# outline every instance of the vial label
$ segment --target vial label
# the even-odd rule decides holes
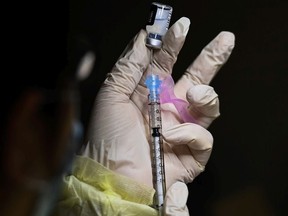
[[[153,25],[154,23],[157,11],[157,5],[151,4],[150,13],[149,18],[147,24],[148,25]]]

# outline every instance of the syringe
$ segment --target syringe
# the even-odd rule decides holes
[[[156,2],[152,2],[150,11],[149,20],[146,26],[147,33],[146,44],[151,50],[150,74],[149,72],[147,76],[145,83],[149,90],[148,101],[150,133],[151,135],[151,161],[153,180],[153,186],[155,190],[154,201],[154,208],[158,210],[160,216],[164,215],[163,210],[165,196],[166,192],[165,175],[164,160],[164,156],[162,134],[162,121],[161,117],[160,96],[160,89],[161,81],[158,75],[153,73],[153,49],[161,49],[162,45],[162,38],[166,33],[168,29],[170,21],[173,8],[171,6],[163,4]]]
[[[162,134],[162,122],[161,118],[160,97],[160,89],[161,81],[159,78],[159,76],[152,73],[147,76],[145,84],[149,90],[148,101],[149,122],[151,139],[151,157],[153,180],[153,186],[155,190],[154,200],[153,204],[155,205],[153,207],[158,210],[160,216],[164,215],[163,214],[163,209],[164,201],[166,190],[165,178],[164,157],[163,145]],[[153,50],[151,50],[151,57],[153,54]],[[152,60],[151,63],[152,66]]]

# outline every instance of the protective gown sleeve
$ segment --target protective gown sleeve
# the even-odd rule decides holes
[[[153,201],[154,189],[145,185],[139,183],[131,179],[116,173],[108,169],[99,163],[87,157],[80,156],[76,156],[72,169],[72,174],[63,177],[63,184],[59,198],[52,216],[89,216],[93,215],[102,216],[123,215],[127,216],[142,215],[152,216],[157,215],[157,211],[150,206]]]

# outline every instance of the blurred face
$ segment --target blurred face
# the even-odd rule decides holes
[[[61,177],[70,165],[81,138],[81,126],[78,120],[78,95],[73,83],[67,83],[58,91],[49,92],[36,89],[29,89],[22,93],[9,114],[5,137],[3,145],[2,160],[2,167],[0,193],[0,197],[4,202],[5,208],[0,209],[0,215],[31,215],[31,212],[38,215],[47,215],[49,208],[43,208],[41,204],[45,203],[46,207],[51,205],[56,197],[61,181]]]
[[[68,160],[67,158],[72,157],[71,152],[75,150],[75,142],[72,138],[74,134],[73,127],[76,121],[77,115],[77,97],[74,90],[67,86],[57,94],[45,93],[35,90],[29,90],[22,95],[19,101],[14,108],[8,126],[7,141],[5,157],[6,158],[5,169],[9,174],[10,180],[20,185],[28,179],[48,180],[56,175],[63,172],[64,167]]]

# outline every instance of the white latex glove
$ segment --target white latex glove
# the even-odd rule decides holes
[[[97,96],[86,147],[83,151],[83,155],[89,156],[115,172],[122,174],[152,187],[152,175],[150,153],[150,135],[148,117],[147,101],[148,91],[144,83],[150,60],[151,51],[145,46],[146,31],[141,30],[129,44],[104,82]],[[234,46],[234,35],[229,32],[222,32],[207,45],[196,59],[188,68],[182,77],[176,84],[174,90],[178,97],[190,103],[189,110],[198,123],[182,123],[173,104],[162,104],[162,117],[164,145],[164,153],[167,191],[165,215],[182,215],[178,212],[189,215],[186,205],[188,191],[185,184],[192,182],[195,177],[204,170],[212,149],[213,137],[205,128],[219,115],[219,105],[218,98],[212,87],[208,86],[213,77],[229,57]],[[190,25],[189,19],[184,17],[178,20],[168,31],[163,39],[163,48],[154,52],[154,74],[158,74],[163,79],[172,73],[173,66],[177,59],[177,56],[183,45]]]

